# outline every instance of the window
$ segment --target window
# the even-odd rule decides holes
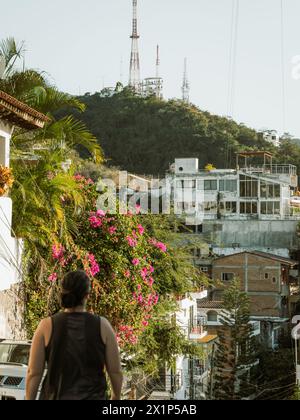
[[[207,314],[207,321],[210,322],[218,322],[218,313],[215,311],[209,311]]]
[[[254,198],[258,197],[258,180],[249,176],[241,175],[240,178],[240,196],[246,198]]]
[[[200,267],[200,271],[202,271],[204,273],[208,273],[208,267]]]
[[[184,183],[184,188],[191,188],[195,189],[196,187],[196,180],[185,180]]]
[[[240,214],[256,214],[258,213],[258,209],[257,202],[241,202],[240,205]]]
[[[29,356],[30,350],[30,345],[14,344],[9,344],[3,343],[1,344],[0,345],[0,363],[16,363],[21,364],[28,365]]]
[[[236,213],[237,211],[237,203],[235,202],[221,202],[221,212],[225,213],[226,214]]]
[[[265,273],[265,276],[264,276],[266,280],[269,279],[269,273]]]
[[[222,273],[222,281],[224,282],[228,282],[234,280],[235,274],[233,273]]]
[[[197,190],[202,191],[204,187],[204,183],[203,180],[198,180],[197,183]]]
[[[270,201],[268,202],[261,202],[261,214],[276,215],[280,215],[280,202],[274,202]]]
[[[269,183],[261,181],[260,188],[260,194],[262,198],[280,198],[280,184]]]
[[[196,180],[177,180],[176,182],[176,186],[178,189],[191,188],[196,188]]]
[[[200,248],[195,248],[194,252],[194,256],[200,258],[202,255],[202,249]]]
[[[177,215],[178,213],[181,214],[183,212],[188,212],[186,211],[192,212],[196,211],[196,203],[194,202],[188,203],[190,202],[178,202],[176,203]]]
[[[186,225],[186,229],[185,233],[202,233],[202,225]]]
[[[213,213],[213,214],[217,213],[217,202],[205,202],[204,205],[204,211],[207,213]]]
[[[233,192],[237,192],[237,180],[220,180],[219,189],[220,191]]]
[[[217,189],[217,180],[205,180],[204,183],[204,190],[209,191],[216,191]]]
[[[274,277],[272,279],[273,284],[276,284],[277,283],[277,279],[278,278]]]

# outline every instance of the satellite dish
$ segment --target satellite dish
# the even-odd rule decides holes
[[[6,62],[4,57],[2,56],[0,56],[0,80],[3,76],[6,68]]]

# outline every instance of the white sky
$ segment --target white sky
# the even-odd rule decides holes
[[[131,0],[0,0],[0,40],[12,35],[18,40],[25,40],[27,48],[26,65],[46,71],[60,89],[75,94],[102,90],[102,85],[113,85],[120,77],[121,60],[123,56],[123,81],[127,83],[130,51],[131,13]],[[161,49],[161,73],[165,80],[164,97],[180,97],[184,56],[188,57],[189,75],[191,86],[191,100],[202,109],[221,115],[228,115],[227,100],[232,0],[139,0],[139,24],[142,77],[155,75],[155,49],[158,42]],[[236,90],[234,118],[258,129],[263,127],[283,131],[280,12],[280,0],[240,0],[240,13],[236,62]],[[284,0],[285,48],[286,119],[285,130],[300,137],[300,119],[297,112],[300,107],[300,81],[292,77],[292,58],[300,54],[300,0]]]

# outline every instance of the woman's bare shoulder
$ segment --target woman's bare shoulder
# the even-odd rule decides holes
[[[49,336],[49,333],[51,333],[52,327],[52,322],[50,317],[44,319],[42,319],[37,327],[35,335],[42,335],[45,337]]]
[[[106,318],[101,316],[100,318],[101,320],[101,327],[106,330],[112,330],[112,326],[111,324]]]

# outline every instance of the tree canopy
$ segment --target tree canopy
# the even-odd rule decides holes
[[[87,94],[78,98],[87,107],[84,113],[75,112],[76,117],[82,120],[99,141],[104,151],[108,164],[119,167],[124,170],[142,175],[164,175],[176,158],[199,158],[200,167],[204,168],[208,163],[217,168],[235,168],[235,153],[244,150],[266,150],[272,152],[276,163],[291,163],[300,167],[300,146],[289,140],[283,140],[279,149],[263,139],[263,134],[243,124],[239,124],[231,119],[211,114],[191,104],[186,104],[179,100],[160,100],[153,96],[147,97],[141,97],[137,95],[128,88],[117,89],[113,95],[108,94],[104,91],[93,94]],[[65,115],[62,110],[60,116]]]

